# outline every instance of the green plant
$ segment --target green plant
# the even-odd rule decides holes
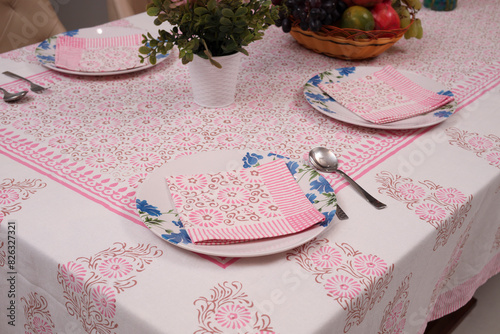
[[[220,68],[221,66],[213,57],[233,54],[237,52],[248,53],[244,48],[254,41],[262,39],[265,30],[274,23],[278,15],[278,9],[271,5],[271,0],[153,0],[147,7],[147,14],[156,17],[154,23],[159,26],[166,21],[173,27],[168,31],[162,29],[158,30],[159,37],[153,37],[150,32],[144,36],[143,45],[139,50],[142,63],[147,57],[152,64],[156,64],[156,57],[158,53],[165,54],[175,46],[179,48],[179,57],[184,65],[193,60],[194,54],[209,59],[212,65]]]

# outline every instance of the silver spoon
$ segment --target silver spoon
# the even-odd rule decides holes
[[[353,187],[363,195],[368,202],[378,209],[382,209],[386,207],[386,205],[376,199],[368,193],[362,188],[351,178],[344,172],[338,168],[338,160],[334,153],[330,150],[326,148],[322,147],[317,147],[312,149],[309,153],[309,159],[312,165],[317,169],[321,171],[330,173],[333,172],[337,172],[341,174]]]
[[[14,93],[10,93],[4,89],[0,87],[0,92],[1,90],[4,94],[3,99],[7,102],[12,102],[17,101],[23,98],[28,92],[29,91],[23,91]]]

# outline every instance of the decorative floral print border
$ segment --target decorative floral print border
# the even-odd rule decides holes
[[[469,237],[470,230],[473,224],[474,220],[473,218],[461,235],[455,247],[445,268],[441,274],[438,280],[432,293],[431,298],[429,304],[428,313],[428,317],[427,322],[433,320],[433,318],[437,318],[439,316],[432,317],[434,314],[433,310],[440,294],[442,293],[443,288],[447,285],[451,278],[454,274],[460,262],[461,257],[463,248],[467,241]]]
[[[197,307],[199,328],[193,334],[238,333],[249,333],[274,334],[270,316],[257,311],[254,304],[243,290],[243,284],[238,281],[229,282],[225,281],[211,289],[211,294],[207,297],[201,297],[195,300],[193,304]]]
[[[395,296],[391,302],[389,302],[384,311],[384,315],[381,321],[380,328],[379,326],[378,334],[402,334],[406,323],[406,315],[409,307],[410,301],[408,298],[409,293],[410,281],[412,276],[412,272],[404,278],[401,284],[398,288],[396,292]]]
[[[453,187],[446,188],[435,183],[429,180],[419,181],[393,174],[386,171],[384,171],[376,175],[376,181],[382,184],[378,189],[380,193],[386,194],[392,198],[405,204],[408,209],[414,212],[417,217],[431,225],[437,230],[436,242],[433,249],[435,250],[441,246],[445,245],[450,237],[455,231],[461,227],[471,208],[473,195],[466,196],[465,194]]]
[[[488,161],[489,164],[500,169],[500,137],[494,134],[482,135],[452,127],[445,130],[445,133],[450,137],[449,144],[460,147],[465,150],[473,152],[476,156]]]
[[[51,334],[56,333],[55,326],[51,318],[51,314],[48,309],[48,303],[45,297],[42,296],[35,292],[31,292],[26,297],[22,296],[20,300],[24,303],[24,314],[26,319],[26,323],[24,324],[25,334],[40,334],[38,333]]]
[[[330,245],[329,239],[315,239],[287,253],[285,258],[289,261],[293,261],[314,276],[316,282],[322,285],[326,291],[326,295],[334,300],[347,312],[344,333],[348,332],[352,326],[360,325],[367,314],[376,304],[380,302],[393,278],[394,265],[389,265],[381,258],[372,254],[364,254],[346,243]]]
[[[87,258],[81,257],[67,263],[58,265],[57,281],[61,285],[66,308],[69,314],[77,319],[82,324],[82,328],[88,333],[112,333],[120,326],[114,320],[117,310],[117,300],[120,293],[137,285],[136,274],[142,272],[156,258],[160,257],[164,253],[155,246],[143,244],[128,247],[126,243],[117,242],[111,247]]]

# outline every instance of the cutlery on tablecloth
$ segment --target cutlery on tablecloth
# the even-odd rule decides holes
[[[317,147],[312,149],[309,153],[309,159],[312,166],[321,171],[330,173],[333,172],[337,172],[341,174],[357,191],[361,193],[364,198],[377,209],[382,209],[386,207],[386,205],[376,199],[366,191],[344,172],[338,168],[338,162],[337,158],[334,153],[330,150],[326,148],[322,147]]]
[[[0,91],[4,92],[3,99],[5,102],[14,102],[19,100],[23,98],[28,92],[29,91],[24,91],[13,93],[11,93],[2,88],[0,88]]]
[[[3,74],[13,78],[21,79],[30,83],[30,90],[36,93],[41,93],[47,89],[48,88],[46,88],[34,83],[28,79],[11,72],[7,71],[4,71]]]
[[[345,220],[349,219],[348,215],[345,212],[337,203],[337,206],[336,215],[339,220]]]

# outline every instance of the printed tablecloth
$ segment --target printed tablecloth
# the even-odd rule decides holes
[[[500,94],[499,25],[489,19],[500,13],[496,0],[463,1],[451,12],[420,11],[426,36],[421,40],[402,40],[379,57],[369,61],[350,62],[329,58],[302,48],[289,35],[272,26],[262,40],[249,46],[250,56],[242,59],[235,103],[226,108],[206,109],[194,104],[187,69],[177,58],[176,52],[152,69],[116,76],[88,77],[58,73],[40,66],[34,54],[35,45],[1,54],[0,68],[26,76],[51,89],[41,95],[30,93],[25,100],[12,104],[0,103],[0,332],[9,333],[423,333],[427,322],[464,306],[479,286],[500,270]],[[165,242],[147,229],[135,209],[135,193],[148,174],[177,158],[201,152],[237,149],[278,153],[300,160],[315,146],[331,147],[340,157],[341,168],[389,207],[379,211],[370,206],[338,174],[324,174],[337,193],[338,202],[350,218],[344,221],[334,220],[324,234],[302,246],[277,254],[254,258],[225,258],[195,254]],[[317,73],[343,67],[380,66],[388,65],[428,76],[451,88],[458,103],[458,113],[434,127],[409,130],[381,130],[348,125],[320,113],[311,107],[303,96],[303,84]],[[151,19],[143,13],[108,25],[156,30]],[[1,76],[0,85],[11,92],[27,88],[26,83]]]

